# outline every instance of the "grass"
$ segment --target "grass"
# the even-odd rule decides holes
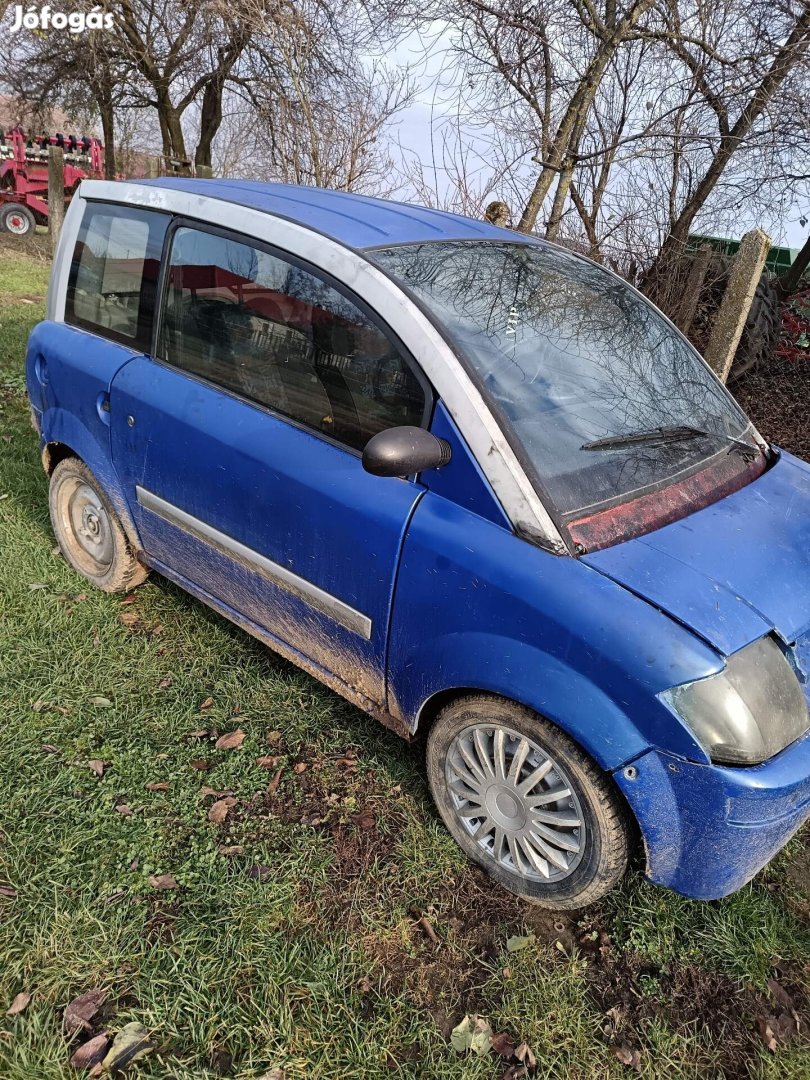
[[[640,1075],[658,1078],[717,1077],[810,1077],[810,1046],[803,1034],[766,1050],[757,1019],[781,1011],[767,980],[785,986],[806,1023],[810,1015],[810,903],[806,831],[751,885],[724,901],[701,905],[652,887],[635,875],[601,906],[575,917],[535,911],[502,892],[466,864],[431,810],[419,753],[165,581],[153,577],[129,602],[94,592],[56,555],[47,515],[47,486],[28,419],[22,375],[26,336],[43,311],[48,265],[7,246],[0,262],[0,886],[0,938],[0,1015],[20,990],[34,994],[22,1015],[0,1020],[0,1076],[5,1080],[51,1080],[74,1075],[61,1025],[64,1004],[95,986],[107,990],[106,1031],[140,1020],[150,1031],[156,1051],[130,1068],[130,1076],[187,1079],[224,1075],[254,1079],[279,1066],[288,1078],[496,1080],[508,1066],[497,1057],[460,1056],[448,1045],[449,1030],[468,1012],[487,1016],[493,1028],[533,1047],[539,1077],[596,1079],[634,1074],[614,1050],[638,1051]],[[224,823],[211,823],[206,787],[235,800]],[[239,749],[216,749],[215,737],[239,727],[246,735]],[[535,942],[517,953],[506,952],[506,937],[531,931]],[[178,888],[158,891],[149,878],[172,874]],[[435,945],[417,919],[425,914],[439,939]],[[276,757],[269,770],[256,760]]]

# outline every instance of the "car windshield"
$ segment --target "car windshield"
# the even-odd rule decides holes
[[[630,498],[699,469],[706,460],[720,453],[757,451],[753,431],[744,414],[694,350],[644,297],[596,264],[546,244],[474,241],[413,244],[374,250],[370,256],[406,286],[431,311],[471,367],[519,453],[562,515],[571,518]]]

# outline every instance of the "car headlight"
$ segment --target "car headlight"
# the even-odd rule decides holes
[[[673,688],[662,696],[684,721],[705,749],[713,762],[737,765],[758,764],[778,753],[802,735],[810,725],[810,715],[802,687],[788,659],[772,638],[765,636],[730,657],[723,671],[698,681]]]

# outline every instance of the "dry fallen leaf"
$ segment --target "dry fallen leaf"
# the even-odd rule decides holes
[[[133,610],[126,610],[119,613],[119,620],[124,626],[132,627],[140,622],[140,617],[137,611]]]
[[[267,745],[276,745],[282,740],[282,732],[278,730],[272,730],[266,734],[264,740]]]
[[[90,698],[90,703],[99,707],[111,707],[113,704],[112,700],[104,696],[97,695]]]
[[[88,767],[99,777],[103,777],[105,771],[109,764],[100,759],[91,759],[88,763]]]
[[[133,603],[137,600],[137,596],[133,591],[124,597],[120,602],[120,606],[128,605]]]
[[[230,845],[228,846],[220,846],[218,849],[218,853],[224,856],[229,856],[242,854],[244,849],[242,845]]]
[[[209,771],[212,767],[211,763],[204,759],[195,759],[190,762],[190,768],[200,771]]]
[[[308,764],[304,762],[297,762],[293,767],[293,771],[297,774],[301,774],[308,769]]]
[[[150,886],[156,890],[171,890],[179,887],[176,880],[172,874],[167,873],[159,875],[150,875],[148,879]]]
[[[207,816],[210,823],[220,824],[224,822],[227,817],[229,808],[228,803],[225,799],[220,799],[213,803],[210,808]]]
[[[103,1060],[107,1052],[110,1042],[109,1038],[104,1034],[100,1034],[81,1045],[75,1052],[70,1060],[71,1066],[78,1071],[92,1068]]]
[[[536,1067],[536,1057],[525,1041],[519,1044],[515,1050],[514,1055],[520,1062],[530,1069]]]
[[[31,1000],[31,994],[24,992],[20,992],[15,997],[5,1015],[8,1017],[13,1017],[18,1015],[26,1009]]]
[[[453,1049],[460,1053],[468,1051],[480,1056],[484,1055],[489,1051],[492,1031],[488,1021],[484,1018],[473,1014],[465,1016],[461,1022],[452,1030],[450,1041]]]
[[[172,677],[168,676],[161,679],[158,684],[159,689],[167,689],[171,687],[173,683]]]
[[[275,794],[278,788],[283,771],[283,768],[279,768],[272,778],[267,787],[267,792],[272,795]]]
[[[129,805],[125,803],[120,803],[115,806],[115,811],[123,816],[131,816],[133,813],[133,811]]]
[[[490,1041],[492,1050],[501,1057],[507,1060],[514,1056],[515,1045],[511,1037],[506,1033],[501,1032],[492,1036]]]
[[[268,769],[275,768],[281,757],[277,755],[272,755],[268,756],[261,756],[256,759],[257,766]]]
[[[55,754],[60,752],[58,747],[52,744],[42,744],[40,748],[42,752],[50,754]]]
[[[264,865],[257,864],[248,868],[248,876],[252,879],[260,881],[266,880],[271,876],[272,872],[270,868]]]
[[[259,1077],[258,1080],[285,1080],[285,1074],[283,1068],[276,1067]]]
[[[63,1026],[68,1039],[72,1039],[80,1031],[92,1032],[92,1025],[107,997],[107,992],[100,988],[95,988],[74,999],[66,1006],[63,1017]]]
[[[376,826],[376,818],[374,814],[371,810],[365,810],[356,816],[354,820],[358,828],[363,831],[370,831]]]
[[[240,728],[222,735],[218,738],[215,744],[215,749],[237,749],[241,746],[246,736]]]
[[[141,1058],[151,1052],[153,1048],[149,1041],[147,1029],[137,1021],[125,1025],[115,1037],[111,1048],[104,1058],[102,1064],[103,1068],[113,1074],[124,1071],[132,1062]]]
[[[615,1056],[622,1064],[631,1067],[637,1071],[640,1071],[641,1065],[641,1056],[639,1050],[633,1050],[623,1045],[614,1047]]]
[[[197,729],[188,733],[188,738],[198,739],[207,738],[210,734],[209,730],[205,729]]]
[[[145,786],[146,789],[153,792],[164,792],[169,790],[169,783],[165,782],[155,782],[153,783],[147,783]]]
[[[529,947],[534,944],[536,939],[534,932],[527,935],[515,935],[508,938],[506,942],[506,948],[508,952],[512,953],[523,949]]]
[[[200,708],[202,710],[210,708],[214,703],[213,697],[209,696],[201,703]]]
[[[10,899],[15,899],[17,895],[17,890],[13,886],[6,884],[0,884],[0,897],[4,897]]]

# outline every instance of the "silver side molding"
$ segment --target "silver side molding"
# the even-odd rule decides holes
[[[136,497],[140,506],[191,536],[210,545],[245,568],[301,600],[322,614],[367,640],[371,638],[372,622],[370,618],[331,594],[231,537],[140,486],[136,486]]]

